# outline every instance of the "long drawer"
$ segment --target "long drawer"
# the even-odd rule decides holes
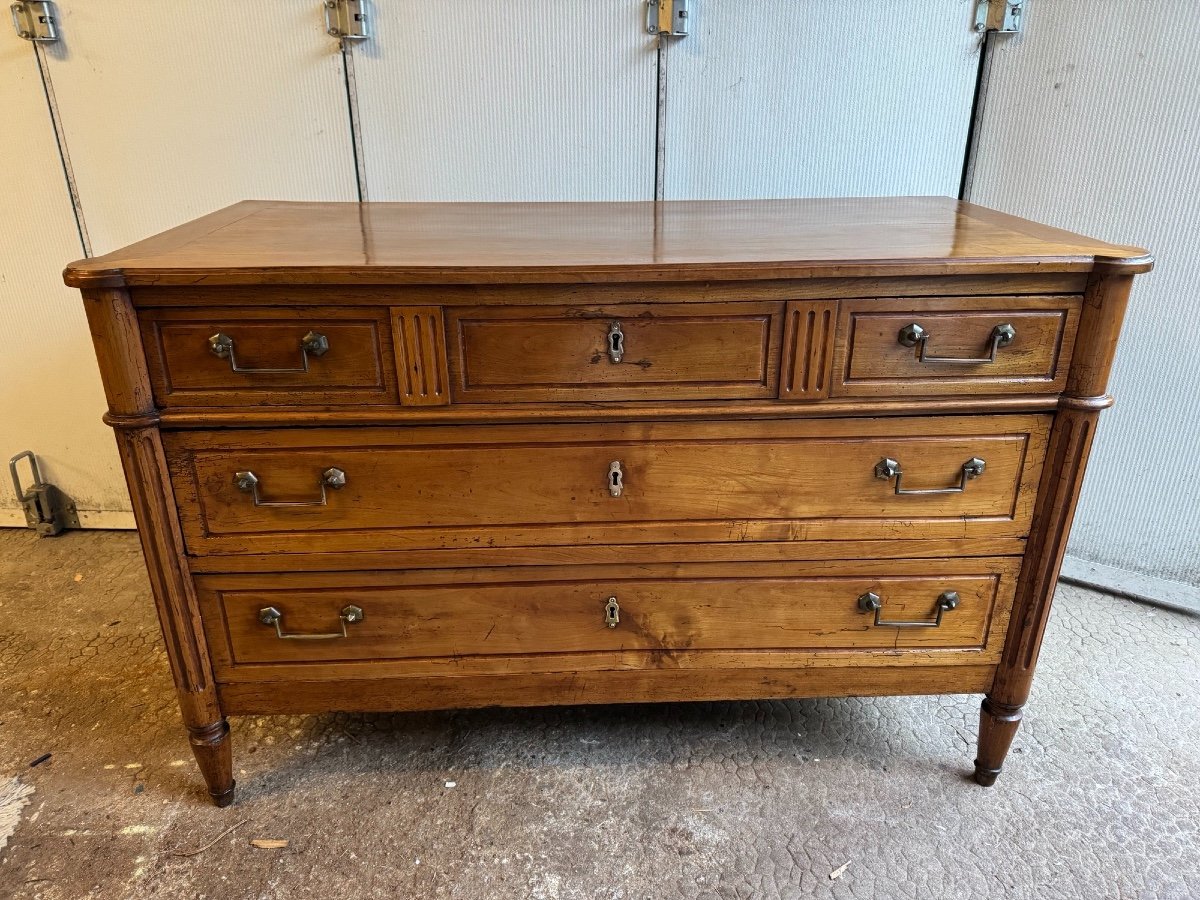
[[[559,307],[484,307],[448,310],[446,326],[451,336],[449,364],[456,402],[767,398],[776,397],[783,304],[740,302]]]
[[[1026,416],[514,426],[180,432],[163,436],[188,548],[192,554],[708,541],[1024,536],[1027,532],[1051,417]]]
[[[306,664],[451,659],[470,670],[470,658],[499,657],[592,656],[586,665],[626,667],[650,664],[664,653],[698,662],[720,652],[845,653],[889,658],[938,650],[926,661],[979,663],[985,651],[999,648],[1020,560],[1003,559],[909,560],[772,564],[700,564],[633,566],[623,571],[605,567],[564,567],[406,572],[202,576],[197,580],[210,642],[220,669]],[[533,664],[552,669],[554,661]]]

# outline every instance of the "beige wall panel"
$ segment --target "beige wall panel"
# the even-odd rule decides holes
[[[60,273],[64,263],[81,256],[81,246],[33,46],[0,28],[0,92],[3,104],[3,125],[0,129],[0,156],[9,166],[0,195],[0,408],[0,464],[25,448],[38,453],[44,476],[76,499],[85,525],[123,527],[133,524],[112,432],[99,419],[106,407],[90,338],[78,293],[63,286]],[[0,480],[0,526],[26,524],[5,469]],[[27,481],[28,471],[23,462],[20,471]]]

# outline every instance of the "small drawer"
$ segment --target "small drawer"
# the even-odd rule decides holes
[[[776,396],[783,304],[746,302],[645,305],[621,304],[604,307],[487,307],[447,310],[447,327],[450,338],[450,367],[454,401],[467,403],[617,400],[767,398]]]
[[[235,407],[239,406],[388,404],[398,402],[390,324],[386,310],[351,310],[314,307],[307,309],[148,309],[141,312],[140,322],[156,403],[161,407]]]
[[[195,554],[286,552],[709,541],[1025,536],[1048,433],[1049,416],[511,426],[320,429],[167,433],[164,438],[188,548]]]
[[[269,664],[564,654],[625,654],[649,651],[836,651],[962,650],[979,652],[988,646],[992,626],[1010,606],[1018,561],[1011,559],[764,564],[696,564],[631,567],[625,572],[595,567],[557,567],[514,576],[513,570],[468,570],[381,574],[217,575],[198,578],[205,619],[219,661],[233,667]]]
[[[849,300],[840,303],[839,345],[834,354],[834,396],[918,395],[922,396],[1011,393],[1057,393],[1064,388],[1082,300],[1079,296],[997,297]]]

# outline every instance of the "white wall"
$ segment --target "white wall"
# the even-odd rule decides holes
[[[1144,245],[1157,256],[1155,271],[1137,280],[1110,387],[1118,402],[1102,419],[1069,548],[1072,556],[1200,587],[1200,115],[1200,21],[1195,9],[1167,0],[1093,0],[1084,17],[1078,4],[1049,0],[1029,0],[1024,34],[998,39],[986,96],[970,200],[1112,241]]]
[[[669,199],[722,199],[958,194],[979,65],[980,37],[970,28],[970,11],[961,0],[920,0],[905,9],[892,0],[758,0],[751,4],[714,0],[697,0],[690,9],[690,35],[669,44],[665,62],[664,198]],[[884,25],[908,15],[921,27],[897,29]]]

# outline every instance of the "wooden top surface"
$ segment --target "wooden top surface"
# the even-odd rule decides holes
[[[107,255],[72,263],[63,274],[67,284],[78,287],[137,285],[492,283],[549,283],[1012,273],[1089,271],[1099,262],[1133,272],[1148,270],[1153,262],[1142,249],[1108,244],[946,197],[584,203],[341,203],[245,201]]]

